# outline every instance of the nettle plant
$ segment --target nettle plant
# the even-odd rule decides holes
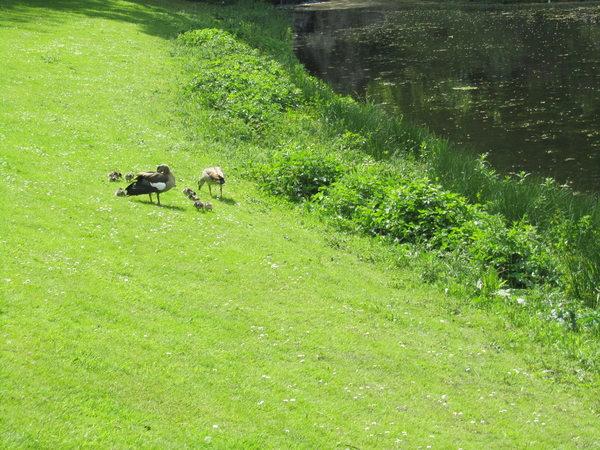
[[[297,202],[308,200],[330,185],[341,176],[345,169],[337,157],[318,152],[309,148],[305,149],[289,148],[274,155],[271,163],[259,167],[256,175],[261,188],[273,195],[282,197],[291,202]]]
[[[193,100],[222,113],[226,117],[240,120],[254,126],[261,126],[268,122],[276,115],[287,109],[298,106],[302,100],[301,92],[294,84],[278,62],[261,55],[259,51],[239,41],[226,31],[215,29],[203,29],[186,32],[179,36],[180,43],[197,49],[199,59],[195,74],[188,86],[188,94],[192,96]]]
[[[464,223],[472,214],[473,207],[467,203],[465,199],[458,195],[444,190],[425,179],[412,180],[395,178],[385,173],[379,173],[376,166],[352,173],[333,185],[318,198],[320,208],[325,214],[342,222],[351,222],[360,229],[372,235],[380,236],[395,242],[428,242],[437,236],[437,245],[442,247],[441,232],[448,232]]]
[[[316,208],[338,227],[378,237],[390,242],[423,244],[430,249],[440,251],[460,251],[485,274],[491,267],[509,287],[518,288],[528,287],[538,282],[547,282],[557,277],[549,250],[535,228],[524,221],[509,224],[499,215],[489,215],[482,206],[470,204],[464,197],[445,190],[425,178],[419,179],[399,178],[380,170],[379,166],[375,165],[348,172],[339,180],[315,196]]]
[[[549,245],[542,237],[536,228],[530,224],[524,219],[508,225],[502,215],[490,215],[484,212],[480,212],[477,218],[466,223],[461,228],[461,232],[468,237],[469,244],[465,248],[471,258],[487,271],[491,267],[497,272],[501,279],[507,281],[507,287],[516,288],[530,288],[537,284],[556,284],[560,278],[560,274]]]

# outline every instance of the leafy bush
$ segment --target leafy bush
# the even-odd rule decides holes
[[[372,232],[383,235],[388,235],[397,241],[428,241],[441,232],[450,230],[462,224],[468,217],[470,208],[464,199],[456,194],[445,191],[425,179],[411,181],[405,179],[405,184],[387,191],[385,196],[373,211],[370,218]]]
[[[381,170],[379,165],[364,166],[349,173],[325,191],[321,192],[316,198],[318,204],[317,208],[325,215],[337,221],[339,226],[343,224],[357,230],[366,231],[367,223],[364,219],[368,212],[373,209],[373,205],[384,197],[387,186],[392,185],[394,178]]]
[[[552,255],[549,246],[545,244],[535,228],[524,221],[516,222],[508,227],[501,215],[495,215],[479,214],[478,220],[469,222],[463,226],[462,231],[471,242],[466,248],[471,257],[487,271],[491,266],[502,279],[507,281],[510,288],[528,288],[537,283],[556,282],[559,275],[553,267]]]
[[[293,203],[310,198],[334,182],[342,173],[344,169],[341,163],[337,158],[315,152],[310,149],[299,150],[276,153],[272,163],[260,167],[258,175],[259,185],[273,195],[282,196]]]
[[[508,225],[502,216],[489,214],[479,206],[470,204],[460,195],[447,191],[425,179],[398,178],[381,170],[380,164],[357,169],[347,174],[316,197],[320,211],[342,228],[382,237],[388,241],[426,244],[427,248],[449,251],[462,251],[482,274],[494,273],[510,287],[517,288],[529,287],[538,282],[556,282],[559,275],[553,264],[550,246],[544,243],[536,228],[524,221]]]
[[[243,43],[238,41],[226,31],[213,29],[203,29],[186,32],[179,36],[180,42],[188,46],[196,46],[201,48],[201,61],[192,80],[189,84],[188,91],[194,100],[223,113],[228,117],[240,119],[255,126],[264,124],[272,120],[274,116],[285,110],[299,105],[301,99],[300,90],[295,87],[286,72],[276,61],[262,56],[258,51]]]
[[[369,234],[383,237],[394,242],[427,242],[442,233],[449,234],[453,228],[459,227],[471,216],[473,208],[460,196],[443,190],[426,179],[414,180],[393,178],[384,173],[378,173],[379,166],[376,166],[349,174],[325,192],[319,197],[320,209],[327,215],[332,216],[339,221],[352,222],[355,228],[361,229]],[[435,245],[442,245],[442,240],[438,238]]]

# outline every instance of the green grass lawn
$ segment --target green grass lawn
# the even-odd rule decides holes
[[[513,329],[502,320],[422,285],[414,274],[377,262],[378,247],[364,240],[338,246],[340,239],[311,216],[266,198],[251,181],[237,176],[214,142],[192,142],[176,109],[181,70],[173,56],[172,38],[193,23],[211,22],[214,8],[156,0],[55,2],[4,0],[0,6],[0,99],[0,210],[0,449],[181,449],[185,448],[248,449],[486,449],[490,448],[593,449],[600,447],[597,382],[531,341],[525,331]],[[126,183],[109,183],[107,173],[152,170],[160,163],[169,164],[177,179],[177,187],[161,196],[162,207],[150,203],[147,197],[115,198],[114,191]],[[221,199],[214,199],[214,212],[198,213],[180,189],[194,187],[203,167],[219,164],[229,176]],[[209,200],[206,187],[200,197]]]

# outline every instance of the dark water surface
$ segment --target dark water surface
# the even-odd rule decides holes
[[[585,3],[520,5],[471,5],[446,3],[368,2],[353,3],[347,0],[333,0],[329,3],[297,7],[294,11],[296,54],[311,73],[330,84],[336,92],[358,98],[368,98],[408,121],[425,125],[439,136],[481,153],[489,153],[488,161],[501,172],[525,172],[552,177],[577,189],[600,192],[600,5]]]

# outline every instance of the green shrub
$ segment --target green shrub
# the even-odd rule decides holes
[[[316,197],[318,208],[322,214],[338,221],[339,225],[345,224],[351,228],[364,231],[368,223],[363,220],[367,213],[373,209],[375,204],[381,201],[385,194],[386,189],[395,182],[393,176],[382,170],[379,165],[367,165],[351,171],[330,187],[327,191],[323,191]]]
[[[483,270],[487,270],[492,266],[502,280],[506,280],[510,288],[528,288],[537,283],[556,282],[559,276],[554,267],[550,246],[544,243],[536,228],[525,221],[516,222],[511,225],[507,225],[503,217],[499,215],[480,214],[478,220],[466,223],[462,230],[463,234],[469,236],[470,244],[465,248],[475,262],[479,263]]]
[[[279,152],[275,154],[272,163],[263,165],[258,170],[257,177],[260,187],[273,195],[281,196],[290,201],[295,202],[309,199],[320,191],[333,183],[342,174],[344,167],[336,157],[313,151],[309,149]]]
[[[428,242],[437,236],[435,242],[438,247],[444,245],[441,234],[449,235],[452,229],[459,227],[470,218],[473,209],[461,196],[443,190],[426,179],[412,180],[395,178],[385,173],[378,173],[379,166],[374,166],[350,173],[319,196],[319,207],[323,213],[356,229],[360,229],[368,234],[382,237],[393,242]]]
[[[427,179],[411,179],[394,177],[392,173],[383,172],[379,164],[355,169],[347,174],[316,197],[318,209],[341,228],[381,237],[388,241],[403,243],[423,243],[431,250],[462,251],[472,266],[478,267],[482,277],[497,274],[499,285],[505,283],[512,288],[532,287],[535,283],[558,282],[559,272],[555,267],[550,245],[545,243],[535,227],[529,224],[525,220],[508,225],[502,215],[491,215],[479,206],[469,204],[464,197],[444,190]]]
[[[241,42],[225,31],[213,29],[203,29],[186,32],[179,36],[180,42],[188,46],[195,46],[200,48],[198,55],[200,59],[196,72],[188,86],[188,94],[192,96],[193,100],[218,111],[231,118],[240,119],[255,126],[260,126],[273,120],[274,116],[289,108],[299,106],[301,99],[300,90],[296,88],[280,64],[273,60],[262,56],[260,52]]]
[[[464,199],[457,194],[445,191],[439,186],[432,184],[426,179],[419,180],[406,180],[402,185],[387,191],[378,208],[374,210],[371,216],[371,230],[382,235],[388,235],[397,241],[428,241],[441,232],[448,231],[462,224],[468,217],[470,208]]]

